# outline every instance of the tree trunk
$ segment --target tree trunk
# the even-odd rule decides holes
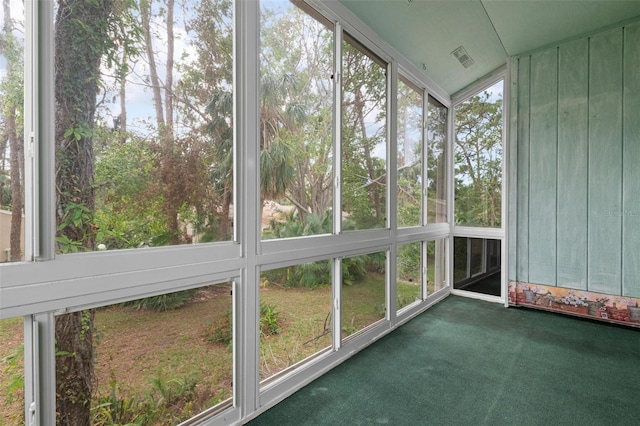
[[[8,100],[8,105],[5,105],[5,111],[7,114],[5,117],[6,135],[9,141],[10,153],[11,209],[10,248],[10,261],[19,261],[22,257],[22,249],[21,245],[22,237],[22,220],[24,205],[23,172],[24,168],[23,147],[16,119],[19,107],[14,101]],[[4,16],[3,29],[4,34],[7,39],[12,37],[11,9],[9,0],[3,0],[3,12]],[[11,78],[15,71],[14,66],[14,61],[10,58],[14,55],[5,55],[8,59],[6,65],[6,74]],[[20,90],[17,87],[13,90]]]
[[[21,245],[22,239],[22,220],[24,205],[23,174],[24,165],[23,154],[23,146],[17,132],[16,123],[16,109],[15,105],[6,120],[7,130],[11,152],[10,162],[11,166],[11,193],[12,198],[10,240],[10,261],[20,261],[22,257],[22,249]]]
[[[173,53],[174,48],[173,17],[174,1],[169,0],[167,6],[167,46],[166,79],[164,87],[164,107],[163,103],[162,86],[158,74],[155,59],[155,51],[153,46],[150,23],[151,17],[151,0],[145,1],[141,8],[142,27],[144,34],[147,58],[149,63],[149,71],[153,94],[153,99],[159,136],[160,162],[159,170],[163,196],[163,211],[166,218],[167,228],[171,236],[170,243],[175,245],[180,243],[180,236],[178,218],[178,208],[184,196],[178,185],[180,179],[179,172],[179,154],[175,151],[173,136],[173,95],[172,91],[173,73]]]
[[[376,219],[380,220],[383,215],[380,196],[378,189],[379,184],[376,179],[375,172],[366,133],[366,125],[364,117],[364,101],[361,94],[360,89],[355,90],[355,97],[354,104],[363,140],[363,146],[366,165],[369,179],[372,183],[370,192],[372,200],[374,204],[375,214]]]
[[[80,205],[92,213],[95,206],[93,183],[93,133],[96,99],[99,89],[101,59],[108,47],[107,19],[111,16],[113,9],[113,0],[98,0],[91,2],[80,0],[59,0],[56,19],[55,40],[55,133],[56,155],[56,220],[58,225],[65,224],[59,231],[59,236],[64,236],[88,250],[93,249],[95,242],[95,229],[90,219],[78,224],[70,223],[66,215]],[[93,376],[93,311],[85,311],[56,316],[56,408],[59,426],[89,426]]]
[[[121,62],[123,62],[119,65],[123,68],[119,71],[120,97],[120,106],[119,125],[117,129],[114,129],[119,131],[119,139],[121,144],[126,143],[127,138],[126,134],[127,130],[127,115],[126,92],[126,73],[127,72],[123,71],[128,60],[128,56],[126,48],[123,50]]]

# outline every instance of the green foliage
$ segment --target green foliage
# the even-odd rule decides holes
[[[118,398],[117,393],[116,381],[110,382],[111,390],[109,394],[98,397],[91,410],[92,414],[91,424],[98,426],[117,425],[140,425],[145,424],[145,412],[147,409],[142,401],[136,396],[128,398]]]
[[[366,276],[367,271],[366,267],[368,255],[363,255],[365,256],[350,257],[342,260],[342,284],[344,285],[351,286],[360,279]]]
[[[85,247],[85,245],[89,237],[88,232],[93,226],[93,212],[85,205],[73,202],[68,202],[65,207],[63,217],[57,227],[58,234],[56,240],[61,253],[74,253]],[[73,240],[65,234],[61,232],[68,228],[72,228],[83,231],[79,240]]]
[[[3,384],[3,391],[6,396],[6,402],[11,403],[17,395],[24,391],[24,372],[22,363],[24,356],[24,343],[21,343],[20,345],[14,348],[4,357],[0,360],[5,366],[3,369],[3,373],[8,376],[8,381]]]
[[[125,143],[119,143],[115,138],[116,134],[100,131],[99,136],[99,144],[101,148],[97,154],[95,169],[96,203],[95,221],[97,229],[96,241],[111,249],[135,248],[147,245],[165,245],[152,242],[155,237],[167,233],[166,223],[162,214],[162,200],[154,195],[152,188],[154,182],[152,172],[155,166],[155,155],[149,143],[133,137]]]
[[[163,312],[178,309],[187,303],[195,294],[197,290],[186,290],[154,296],[123,303],[123,306],[130,306],[137,310],[149,310],[157,312]]]
[[[261,333],[264,335],[273,335],[278,334],[282,332],[282,328],[280,325],[280,315],[275,306],[261,301],[260,306],[260,323]]]
[[[455,164],[455,223],[470,226],[501,227],[502,179],[502,98],[492,99],[491,94],[487,91],[463,102],[456,107]]]
[[[125,396],[118,395],[118,388],[114,379],[110,384],[111,390],[109,394],[103,395],[96,399],[91,410],[91,424],[95,426],[138,425],[173,425],[185,420],[202,411],[207,405],[220,401],[221,396],[211,398],[208,390],[203,392],[197,389],[200,378],[198,374],[192,374],[179,378],[167,380],[161,377],[151,377],[149,380],[151,388],[143,393]]]
[[[421,257],[421,243],[412,243],[410,244],[401,245],[398,247],[397,264],[398,277],[402,280],[417,283],[421,281],[422,270]]]
[[[228,309],[224,315],[208,325],[203,334],[204,338],[211,343],[221,343],[229,346],[230,350],[233,335],[232,320],[232,310]],[[281,318],[280,314],[275,306],[261,301],[260,308],[260,329],[263,336],[279,334],[282,332]]]
[[[227,345],[231,345],[233,336],[232,315],[232,310],[228,309],[223,316],[219,318],[207,326],[202,336],[209,342],[215,344],[220,343]]]

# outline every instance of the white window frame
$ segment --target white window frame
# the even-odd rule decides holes
[[[449,176],[447,188],[448,208],[452,209],[451,148],[453,110],[449,96],[432,81],[338,2],[311,0],[305,2],[335,24],[336,58],[341,58],[342,35],[344,30],[387,63],[387,228],[341,233],[340,215],[334,215],[334,234],[286,240],[261,241],[259,210],[259,146],[255,142],[259,135],[259,2],[238,0],[234,4],[234,197],[236,201],[234,241],[210,244],[96,252],[55,256],[54,115],[53,1],[27,0],[26,5],[25,90],[26,210],[27,261],[0,265],[0,319],[21,316],[25,319],[25,412],[27,420],[47,424],[55,424],[55,354],[53,333],[54,314],[90,308],[227,281],[234,281],[234,373],[233,406],[216,415],[205,412],[193,418],[194,424],[235,424],[248,421],[300,388],[448,295],[450,286],[424,297],[423,301],[397,313],[395,276],[397,244],[420,242],[424,246],[428,240],[445,239],[448,253],[447,283],[451,276],[451,213],[449,223],[427,224],[398,231],[396,185],[397,76],[399,72],[423,89],[423,103],[431,95],[449,109]],[[286,262],[301,263],[318,259],[332,259],[334,271],[339,271],[341,258],[383,250],[387,252],[386,317],[343,343],[334,331],[334,350],[309,362],[264,389],[259,385],[259,271]],[[336,84],[334,128],[334,171],[340,171],[340,84]],[[338,274],[334,273],[334,318],[339,319],[340,292]],[[334,211],[340,211],[340,189],[334,193]],[[335,183],[339,189],[340,175],[336,172]],[[335,61],[338,78],[340,62]]]

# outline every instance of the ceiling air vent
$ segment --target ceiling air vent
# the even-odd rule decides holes
[[[467,68],[474,64],[474,60],[470,57],[466,51],[463,46],[459,47],[450,53],[461,63],[461,65],[465,68]]]

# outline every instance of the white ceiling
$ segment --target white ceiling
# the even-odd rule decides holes
[[[504,64],[507,56],[516,55],[568,39],[584,35],[640,16],[640,0],[558,0],[552,1],[530,0],[339,0],[350,10],[387,42],[395,48],[420,69],[426,68],[425,73],[451,95]],[[450,53],[462,45],[475,63],[466,70]]]

